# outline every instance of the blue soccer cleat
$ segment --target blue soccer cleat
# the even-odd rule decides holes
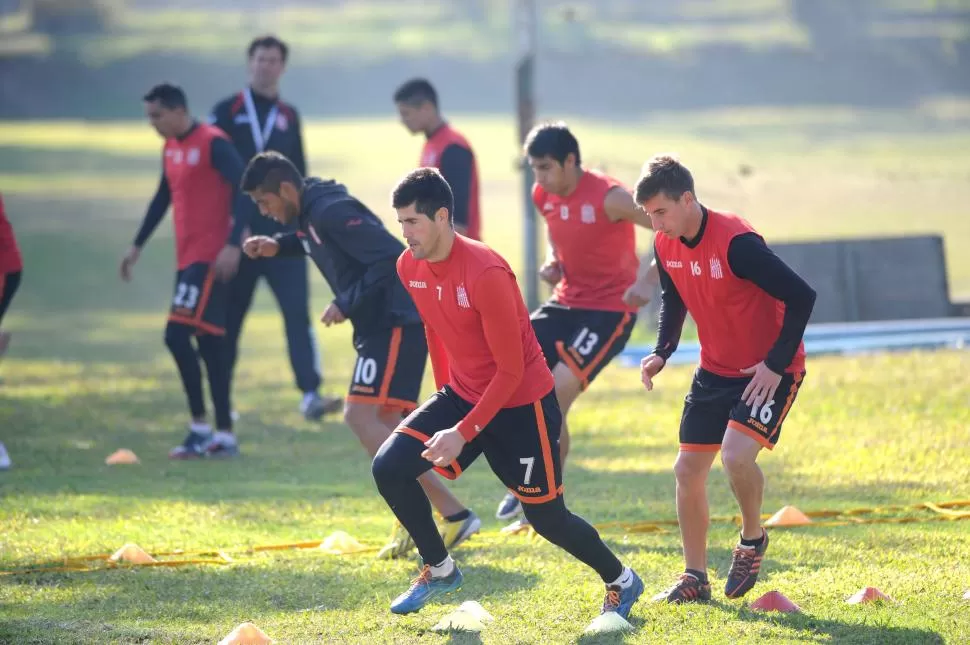
[[[630,584],[624,588],[619,585],[607,585],[607,593],[603,603],[601,613],[614,612],[627,620],[632,607],[642,594],[644,590],[644,585],[640,577],[631,569],[630,574],[632,580]]]
[[[419,611],[423,606],[436,597],[449,593],[458,589],[463,581],[463,575],[456,565],[450,575],[438,578],[432,578],[430,566],[425,565],[419,576],[413,580],[409,589],[397,597],[392,603],[390,608],[392,613],[399,614],[406,614]]]

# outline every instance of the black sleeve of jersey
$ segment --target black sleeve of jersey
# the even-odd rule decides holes
[[[397,280],[396,262],[404,246],[390,234],[377,217],[352,202],[340,202],[320,211],[311,212],[310,219],[316,229],[324,232],[330,240],[355,261],[366,268],[360,279],[343,291],[335,294],[334,302],[345,316],[349,317],[389,280]]]
[[[293,232],[277,233],[273,237],[279,244],[279,249],[277,253],[277,257],[289,257],[305,255],[305,250],[300,240],[301,233]]]
[[[473,157],[471,151],[455,143],[446,147],[441,156],[440,163],[440,172],[452,189],[454,197],[454,209],[453,218],[456,225],[467,227],[469,223],[469,208],[473,167]]]
[[[140,248],[146,243],[165,215],[171,203],[171,195],[170,188],[163,170],[158,187],[154,196],[150,203],[145,216],[133,242],[134,246]]]
[[[291,106],[294,116],[293,131],[295,138],[294,155],[291,160],[296,167],[305,178],[307,175],[307,170],[301,120],[297,111]]]
[[[244,166],[242,159],[236,149],[230,141],[216,136],[212,141],[211,148],[211,158],[213,167],[232,185],[233,205],[233,226],[227,243],[236,246],[240,246],[243,229],[247,226],[250,210],[248,201],[249,197],[240,191],[240,187]]]
[[[657,259],[658,274],[661,288],[661,298],[658,327],[658,338],[653,353],[661,357],[666,362],[678,347],[687,313],[687,309],[668,272],[664,269],[655,249],[654,254]]]
[[[733,238],[728,249],[728,263],[733,273],[739,277],[750,281],[770,295],[786,304],[781,331],[775,343],[765,359],[766,367],[781,375],[791,362],[797,350],[814,307],[816,291],[809,285],[766,245],[763,239],[755,233],[746,233]]]

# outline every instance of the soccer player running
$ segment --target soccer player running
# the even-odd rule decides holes
[[[421,322],[412,300],[396,275],[395,263],[405,247],[387,231],[380,219],[336,181],[303,177],[294,164],[276,151],[258,154],[249,162],[242,180],[242,188],[258,206],[261,213],[296,231],[249,237],[244,244],[244,251],[252,259],[309,255],[336,295],[321,318],[326,326],[350,320],[357,359],[344,410],[344,418],[372,459],[404,415],[416,408],[427,357],[427,345]],[[450,493],[440,478],[429,471],[418,480],[444,519],[440,537],[452,549],[479,530],[482,521]],[[390,558],[407,555],[415,546],[401,524],[396,522],[393,535],[377,557]]]
[[[309,278],[306,258],[279,257],[257,263],[243,256],[237,273],[229,284],[226,339],[231,383],[238,356],[240,335],[259,280],[264,277],[276,299],[283,316],[291,366],[299,390],[303,393],[299,409],[309,421],[341,409],[343,402],[340,397],[321,396],[318,391],[322,383],[317,349],[309,314]],[[299,115],[295,107],[279,99],[279,88],[289,51],[284,42],[272,36],[264,36],[252,40],[247,51],[250,82],[246,88],[218,103],[213,109],[208,121],[227,133],[245,163],[256,154],[265,150],[279,151],[288,157],[302,174],[306,175],[306,163]],[[258,217],[251,201],[245,200],[249,211],[247,220],[255,235],[269,235],[293,231],[271,219]]]
[[[176,362],[187,398],[191,417],[188,434],[182,444],[169,453],[170,458],[183,459],[207,456],[232,456],[238,453],[238,445],[233,430],[225,343],[226,283],[237,269],[241,254],[240,241],[246,222],[245,196],[236,190],[245,165],[225,134],[216,127],[194,121],[188,110],[186,96],[181,88],[170,84],[159,84],[143,97],[146,113],[152,125],[164,139],[162,178],[133,243],[121,262],[120,273],[124,281],[130,281],[141,250],[172,204],[173,208],[177,269],[174,295],[165,332],[165,342]],[[216,425],[214,434],[206,418],[199,356],[205,361]],[[192,343],[195,336],[198,353]]]
[[[444,120],[439,109],[437,92],[428,80],[418,78],[407,81],[395,91],[394,100],[403,123],[412,134],[423,133],[426,139],[420,158],[419,167],[437,167],[453,190],[455,206],[453,214],[456,232],[476,240],[482,240],[480,213],[479,176],[475,156],[467,139]]]
[[[0,325],[20,284],[23,266],[22,259],[13,229],[6,216],[2,199],[0,197]],[[4,356],[9,346],[11,338],[11,333],[3,330],[0,326],[0,359]],[[10,469],[12,463],[4,444],[0,441],[0,470]]]
[[[379,491],[414,540],[425,566],[410,587],[391,603],[391,612],[401,614],[419,611],[429,600],[458,588],[464,578],[435,529],[428,500],[416,480],[430,469],[454,480],[483,454],[498,478],[523,501],[535,531],[595,570],[608,586],[602,612],[612,611],[626,617],[644,588],[639,576],[619,561],[591,525],[568,510],[563,500],[559,455],[555,449],[561,421],[551,373],[544,360],[513,272],[502,256],[480,243],[455,233],[452,220],[453,200],[451,189],[437,169],[421,168],[406,175],[393,191],[392,201],[409,247],[397,261],[397,273],[411,295],[424,322],[433,371],[439,390],[402,422],[373,459],[373,472]]]
[[[772,449],[779,439],[780,429],[796,397],[805,374],[805,355],[802,337],[815,303],[815,291],[767,247],[762,237],[740,216],[708,209],[697,200],[691,172],[672,157],[662,156],[650,159],[637,183],[634,199],[650,216],[656,231],[655,250],[662,290],[658,339],[654,352],[641,361],[641,378],[647,390],[677,347],[687,312],[696,322],[702,356],[685,402],[680,428],[680,448],[675,464],[676,500],[687,570],[674,585],[654,598],[676,603],[711,599],[706,554],[709,513],[706,488],[707,475],[718,451],[742,514],[741,542],[735,547],[724,591],[727,598],[740,598],[757,582],[769,538],[760,521],[765,480],[756,460],[762,448]]]
[[[539,275],[555,288],[550,299],[531,315],[532,324],[555,383],[556,395],[563,417],[559,449],[563,469],[570,446],[567,417],[572,404],[614,357],[623,350],[636,323],[638,309],[648,303],[658,282],[657,269],[645,257],[642,263],[636,255],[636,225],[651,228],[649,217],[637,207],[630,192],[617,180],[598,171],[582,167],[579,143],[566,124],[560,122],[537,125],[527,136],[524,149],[536,178],[532,196],[534,205],[546,221],[549,241],[547,258]],[[500,503],[495,516],[509,520],[523,511],[520,501],[509,492]],[[507,527],[506,531],[518,531],[529,525],[526,517]]]

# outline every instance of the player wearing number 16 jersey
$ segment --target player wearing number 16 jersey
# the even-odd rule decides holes
[[[412,300],[396,276],[395,263],[405,246],[388,232],[379,218],[339,183],[312,178],[305,179],[290,160],[278,152],[259,153],[249,162],[242,180],[242,190],[251,196],[261,213],[296,231],[250,237],[243,245],[250,259],[308,255],[327,281],[335,297],[321,318],[327,326],[349,320],[353,328],[353,343],[358,355],[343,416],[371,458],[405,414],[416,408],[427,357],[426,339]],[[442,516],[441,538],[453,548],[479,530],[481,523],[478,517],[459,502],[434,473],[428,473],[420,482]],[[405,530],[397,523],[390,541],[378,556],[391,558],[407,555],[415,546]]]
[[[393,613],[417,612],[431,599],[460,587],[463,577],[434,528],[430,506],[416,479],[433,468],[445,477],[456,478],[483,454],[495,474],[524,504],[535,531],[594,569],[608,586],[603,611],[614,611],[626,617],[644,587],[640,579],[609,550],[593,527],[567,509],[564,503],[557,443],[561,421],[551,373],[543,357],[513,272],[504,259],[485,245],[455,233],[453,219],[454,198],[449,185],[437,169],[423,167],[408,174],[394,190],[392,201],[410,248],[397,260],[397,271],[424,321],[433,371],[439,390],[401,423],[373,460],[373,474],[380,492],[414,540],[425,565],[418,579],[390,605]]]
[[[189,433],[181,445],[170,451],[170,457],[180,459],[207,456],[233,456],[239,451],[232,426],[228,367],[225,360],[226,281],[236,272],[241,255],[240,240],[245,223],[245,198],[237,189],[244,164],[223,131],[196,121],[189,115],[184,91],[175,86],[161,83],[143,97],[147,116],[155,129],[165,139],[162,179],[134,241],[121,264],[121,279],[128,281],[141,250],[172,204],[173,209],[177,270],[174,295],[165,334],[165,341],[177,364],[191,414]],[[215,415],[216,432],[207,424],[199,355],[205,363]],[[198,354],[192,343],[193,336],[196,340]]]
[[[636,187],[636,202],[650,215],[656,231],[655,248],[662,289],[658,339],[655,352],[641,361],[642,380],[647,389],[676,348],[687,312],[696,322],[702,357],[685,403],[680,428],[680,450],[674,467],[676,479],[676,501],[687,569],[676,583],[654,599],[679,602],[711,599],[706,570],[706,540],[709,517],[706,493],[706,478],[718,450],[741,511],[742,526],[725,587],[726,597],[739,598],[752,588],[758,577],[769,539],[760,522],[765,477],[755,461],[762,448],[772,449],[778,440],[782,424],[794,402],[805,373],[805,354],[802,338],[815,302],[815,291],[767,247],[762,237],[741,217],[706,209],[695,197],[693,179],[688,169],[670,157],[657,157],[648,162]]]

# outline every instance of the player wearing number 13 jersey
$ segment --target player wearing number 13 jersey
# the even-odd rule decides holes
[[[594,569],[608,586],[603,611],[615,611],[626,617],[644,587],[635,573],[624,567],[587,522],[569,512],[564,503],[557,445],[561,419],[551,373],[543,357],[513,272],[504,259],[485,245],[455,233],[453,220],[454,198],[450,187],[437,169],[423,167],[408,174],[394,190],[392,201],[409,247],[397,261],[397,273],[411,295],[424,324],[438,392],[404,420],[382,447],[373,461],[373,472],[379,491],[414,540],[425,565],[419,578],[391,604],[392,613],[416,612],[432,598],[460,587],[463,577],[435,530],[428,501],[415,480],[432,468],[446,477],[456,478],[483,454],[495,474],[524,504],[535,531]]]
[[[531,314],[532,323],[548,366],[555,377],[557,398],[564,417],[559,449],[564,468],[569,449],[568,414],[572,404],[613,358],[623,350],[636,323],[638,308],[647,303],[657,284],[656,268],[637,258],[635,225],[650,229],[649,217],[637,207],[630,192],[616,179],[581,165],[580,146],[565,123],[546,123],[533,128],[525,141],[525,151],[536,178],[532,196],[535,207],[545,220],[548,233],[548,258],[539,275],[554,287],[552,298]],[[521,504],[507,494],[495,514],[500,519],[510,519],[521,511]],[[521,519],[505,530],[513,532],[525,527],[528,521]]]
[[[654,379],[676,348],[687,312],[696,322],[702,357],[684,406],[680,429],[680,450],[674,467],[677,485],[676,500],[687,569],[670,589],[658,595],[656,599],[678,602],[711,599],[706,572],[706,538],[708,524],[706,486],[708,472],[718,450],[742,514],[740,542],[735,548],[725,588],[726,597],[738,598],[754,587],[769,540],[760,523],[765,479],[755,460],[762,448],[773,449],[805,375],[805,354],[802,338],[815,302],[815,291],[767,247],[762,237],[741,217],[708,209],[695,198],[693,178],[687,168],[671,157],[657,157],[648,162],[636,187],[636,201],[651,217],[656,231],[655,248],[662,289],[658,340],[654,353],[643,359],[641,367],[643,384],[650,390]]]
[[[132,246],[122,261],[121,276],[127,281],[144,245],[172,204],[173,210],[177,273],[165,341],[176,362],[187,398],[191,417],[189,432],[183,443],[170,451],[170,457],[180,459],[207,456],[231,456],[239,452],[232,426],[228,368],[225,358],[226,281],[235,273],[241,256],[240,239],[245,223],[245,197],[237,190],[244,163],[221,129],[192,120],[184,92],[176,86],[161,83],[144,96],[146,113],[157,132],[165,139],[162,179]],[[207,424],[199,356],[205,363],[215,415],[216,432]],[[192,346],[195,337],[198,350]]]

